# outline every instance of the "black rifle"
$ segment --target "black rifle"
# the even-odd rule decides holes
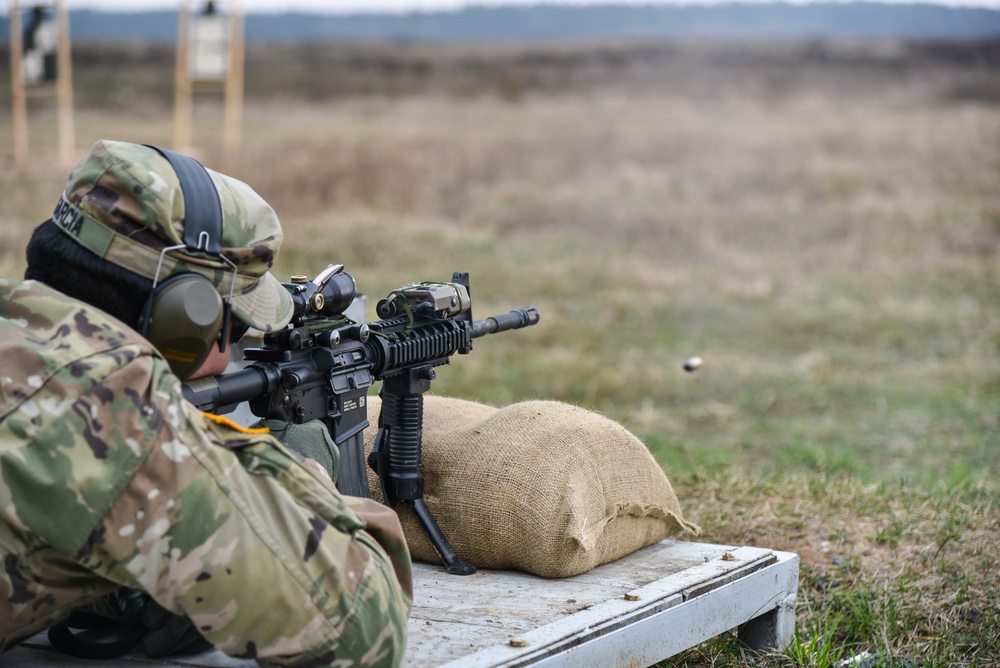
[[[341,265],[330,265],[315,278],[295,277],[284,285],[295,305],[292,321],[282,330],[264,334],[264,347],[245,349],[244,358],[251,363],[243,370],[191,381],[184,387],[185,398],[202,410],[225,414],[246,401],[254,416],[296,423],[322,419],[341,454],[337,485],[342,494],[370,497],[362,432],[368,426],[367,393],[375,381],[381,381],[382,406],[374,450],[367,462],[378,475],[386,505],[409,502],[450,573],[471,575],[476,568],[457,558],[423,501],[422,442],[423,398],[436,374],[434,367],[448,364],[452,355],[470,353],[474,337],[537,324],[540,313],[532,306],[482,320],[472,319],[469,274],[455,272],[451,282],[410,284],[394,291],[377,305],[376,312],[382,320],[359,324],[342,315],[357,295],[356,283]]]

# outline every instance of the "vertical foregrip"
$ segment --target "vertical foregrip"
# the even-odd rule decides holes
[[[405,501],[420,498],[423,494],[422,455],[422,434],[423,400],[422,394],[399,394],[391,392],[383,392],[382,415],[381,425],[387,430],[388,440],[386,444],[388,469],[385,475],[386,484],[390,486],[390,497],[400,501]]]

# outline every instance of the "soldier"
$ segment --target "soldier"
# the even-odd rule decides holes
[[[188,619],[205,639],[232,656],[254,658],[263,665],[399,665],[404,651],[406,623],[412,601],[411,566],[399,521],[391,510],[371,500],[341,496],[319,464],[290,452],[262,429],[245,429],[217,416],[201,414],[182,398],[181,380],[222,372],[229,357],[225,347],[251,326],[265,331],[285,326],[293,310],[288,294],[269,272],[283,235],[273,210],[248,186],[171,152],[128,143],[99,140],[72,172],[53,217],[36,228],[28,247],[26,281],[0,279],[0,556],[0,650],[5,650],[69,615],[71,611],[122,587],[147,593],[164,609]],[[221,233],[207,223],[221,211]]]

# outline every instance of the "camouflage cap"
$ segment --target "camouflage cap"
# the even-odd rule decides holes
[[[243,322],[264,332],[280,328],[289,322],[293,308],[291,298],[275,277],[269,273],[283,237],[278,218],[271,207],[244,182],[207,169],[220,197],[223,213],[222,254],[237,267],[236,274],[222,258],[182,247],[165,252],[159,277],[157,271],[163,249],[184,244],[185,205],[179,181],[169,161],[153,148],[131,143],[103,140],[96,142],[86,157],[73,170],[52,219],[74,240],[106,260],[149,279],[161,281],[178,273],[196,272],[211,280],[225,298],[233,288],[232,313]]]

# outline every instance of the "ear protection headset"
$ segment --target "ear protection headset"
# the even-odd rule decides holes
[[[216,344],[224,351],[229,336],[233,287],[231,282],[229,300],[223,300],[215,285],[205,276],[192,272],[178,274],[160,282],[159,275],[165,254],[171,250],[184,249],[216,256],[232,267],[235,279],[236,265],[221,254],[222,244],[223,218],[221,204],[217,190],[207,170],[197,160],[160,147],[150,146],[169,161],[179,179],[185,207],[184,244],[162,249],[152,288],[140,318],[140,331],[163,355],[176,375],[186,380],[202,365]]]

